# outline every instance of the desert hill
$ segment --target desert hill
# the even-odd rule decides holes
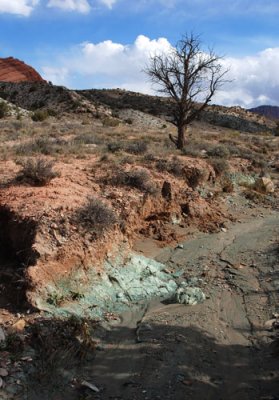
[[[108,106],[114,111],[126,109],[131,109],[136,110],[159,117],[171,122],[172,118],[172,113],[173,103],[169,98],[156,96],[152,96],[128,91],[120,89],[106,89],[100,90],[96,89],[88,90],[76,91],[91,101]],[[275,124],[267,118],[255,114],[240,107],[228,107],[212,105],[205,110],[200,117],[201,120],[218,126],[254,133],[266,131],[273,131]]]
[[[156,125],[161,125],[167,122],[172,122],[172,115],[173,103],[170,98],[142,94],[119,89],[111,89],[71,90],[61,86],[56,86],[46,82],[22,82],[18,83],[12,82],[0,82],[0,97],[1,97],[17,106],[32,111],[39,110],[54,110],[58,116],[64,113],[83,114],[88,114],[98,118],[102,118],[109,115],[121,120],[126,120],[140,122],[143,126],[148,121]],[[239,107],[228,107],[212,105],[205,110],[200,117],[201,121],[217,126],[253,133],[268,132],[273,132],[276,128],[276,123],[272,120]]]
[[[34,68],[30,66],[19,60],[12,57],[6,58],[0,58],[0,82],[44,82],[43,78],[40,75]]]

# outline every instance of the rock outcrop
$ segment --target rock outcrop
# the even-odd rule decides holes
[[[0,58],[0,82],[44,82],[43,78],[40,75],[35,69],[21,61],[12,57],[6,58]]]

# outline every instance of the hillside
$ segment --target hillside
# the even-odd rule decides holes
[[[151,96],[119,89],[114,89],[110,90],[106,89],[101,90],[93,89],[91,90],[83,90],[78,92],[91,101],[106,105],[110,107],[117,113],[118,110],[129,109],[133,109],[162,118],[171,122],[173,103],[170,98],[155,96]],[[239,107],[227,107],[212,105],[207,108],[200,117],[201,120],[219,126],[253,133],[265,131],[272,132],[276,125],[268,119],[259,116]]]
[[[228,399],[272,398],[278,384],[278,363],[268,349],[279,344],[278,281],[279,138],[271,133],[275,122],[236,107],[210,106],[200,120],[194,121],[188,129],[185,149],[177,150],[169,139],[169,134],[176,135],[176,128],[171,122],[171,103],[169,99],[116,90],[74,91],[44,83],[23,83],[0,83],[0,106],[4,112],[0,116],[0,382],[0,398],[5,400],[120,399],[183,399],[220,398],[220,393],[236,393]]]

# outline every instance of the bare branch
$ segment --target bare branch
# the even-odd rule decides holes
[[[205,108],[209,104],[217,90],[226,82],[225,77],[228,71],[223,69],[221,63],[222,57],[216,55],[212,49],[205,53],[201,48],[201,42],[199,36],[185,34],[169,54],[162,54],[151,57],[150,62],[145,71],[150,78],[152,82],[159,86],[158,92],[169,95],[174,101],[176,105],[175,109],[173,113],[174,119],[174,124],[179,128],[178,131],[183,133],[186,126],[196,118]],[[178,139],[170,138],[177,145],[183,143],[178,134]]]

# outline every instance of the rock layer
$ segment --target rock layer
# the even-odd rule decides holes
[[[43,78],[40,75],[35,69],[21,61],[12,57],[6,58],[0,58],[0,82],[44,82]]]

